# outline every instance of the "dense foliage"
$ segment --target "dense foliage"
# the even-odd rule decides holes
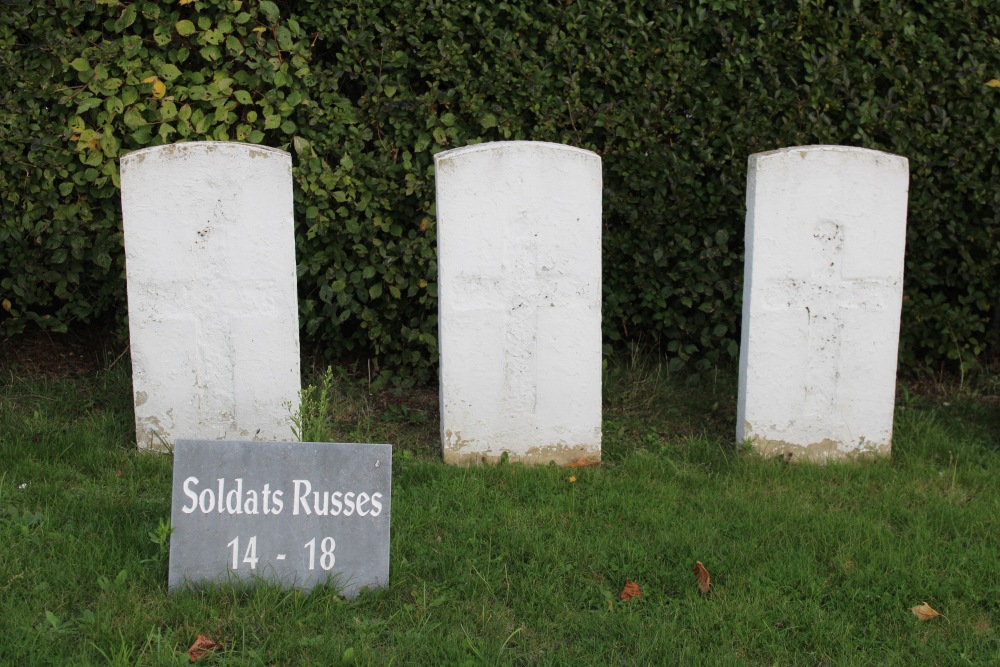
[[[637,337],[659,345],[675,363],[711,364],[734,356],[739,333],[746,164],[749,154],[784,146],[820,143],[864,146],[902,154],[910,159],[911,185],[901,357],[906,366],[959,362],[965,369],[1000,354],[1000,319],[995,314],[1000,279],[1000,80],[1000,15],[978,0],[947,4],[890,0],[847,3],[702,0],[607,2],[446,2],[439,0],[254,1],[102,2],[7,0],[0,18],[0,127],[2,219],[0,223],[0,330],[11,335],[31,323],[58,329],[110,315],[121,317],[125,310],[117,161],[124,152],[159,143],[197,139],[243,140],[284,148],[296,155],[296,209],[301,321],[305,335],[335,357],[364,356],[426,378],[437,357],[433,153],[482,140],[529,139],[570,143],[600,153],[604,168],[604,333],[609,344]]]

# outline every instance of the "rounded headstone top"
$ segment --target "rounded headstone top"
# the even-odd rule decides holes
[[[880,159],[899,162],[908,166],[908,159],[902,156],[882,151],[854,146],[832,145],[817,145],[793,146],[753,154],[749,157],[751,161],[756,161],[786,158],[797,156],[803,159],[813,156],[835,156],[848,158],[855,156],[859,158],[876,161]]]
[[[121,157],[121,163],[134,161],[142,162],[148,157],[156,156],[161,159],[181,159],[197,155],[211,154],[216,152],[231,156],[243,155],[253,158],[273,158],[290,159],[290,154],[286,151],[271,147],[240,142],[210,141],[192,141],[174,143],[140,149],[126,154]]]
[[[553,152],[563,152],[589,158],[595,158],[600,162],[600,156],[592,151],[568,145],[550,142],[538,141],[527,141],[520,140],[514,141],[485,142],[448,150],[437,153],[434,157],[436,165],[440,162],[475,153],[494,153],[498,155],[510,152],[524,152],[535,150]]]

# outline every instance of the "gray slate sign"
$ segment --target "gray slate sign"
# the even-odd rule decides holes
[[[328,582],[342,588],[343,595],[353,598],[363,587],[382,587],[388,585],[391,493],[391,444],[365,444],[177,440],[174,449],[170,551],[168,585],[171,591],[187,584],[228,581],[235,577],[245,581],[268,580],[304,590]]]

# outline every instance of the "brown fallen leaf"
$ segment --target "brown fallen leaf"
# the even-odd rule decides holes
[[[642,593],[638,584],[632,581],[627,580],[620,594],[620,599],[624,601],[630,600],[634,597],[641,597]]]
[[[196,662],[210,654],[217,649],[221,648],[221,644],[209,638],[202,634],[198,636],[194,643],[190,648],[188,652],[191,662]]]
[[[911,608],[912,613],[921,621],[928,621],[941,615],[938,611],[934,610],[930,605],[924,602],[920,605],[918,605]]]
[[[693,569],[693,573],[697,576],[698,582],[698,589],[701,594],[705,594],[708,592],[710,585],[710,574],[701,562],[697,561],[695,566]]]

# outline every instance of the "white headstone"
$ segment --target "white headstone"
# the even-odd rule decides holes
[[[300,378],[291,163],[289,153],[261,146],[219,142],[191,142],[149,148],[127,154],[121,158],[121,186],[137,443],[140,448],[168,449],[176,439],[225,439],[294,440],[290,416],[298,409]]]
[[[595,153],[567,146],[540,142],[498,142],[465,147],[436,154],[441,421],[443,457],[448,464],[497,460],[506,452],[512,462],[569,464],[601,461],[601,160]]]
[[[890,454],[902,288],[908,188],[908,161],[903,157],[866,149],[836,146],[811,146],[784,149],[750,156],[748,177],[745,274],[737,420],[737,440],[750,439],[761,454],[813,460]]]

